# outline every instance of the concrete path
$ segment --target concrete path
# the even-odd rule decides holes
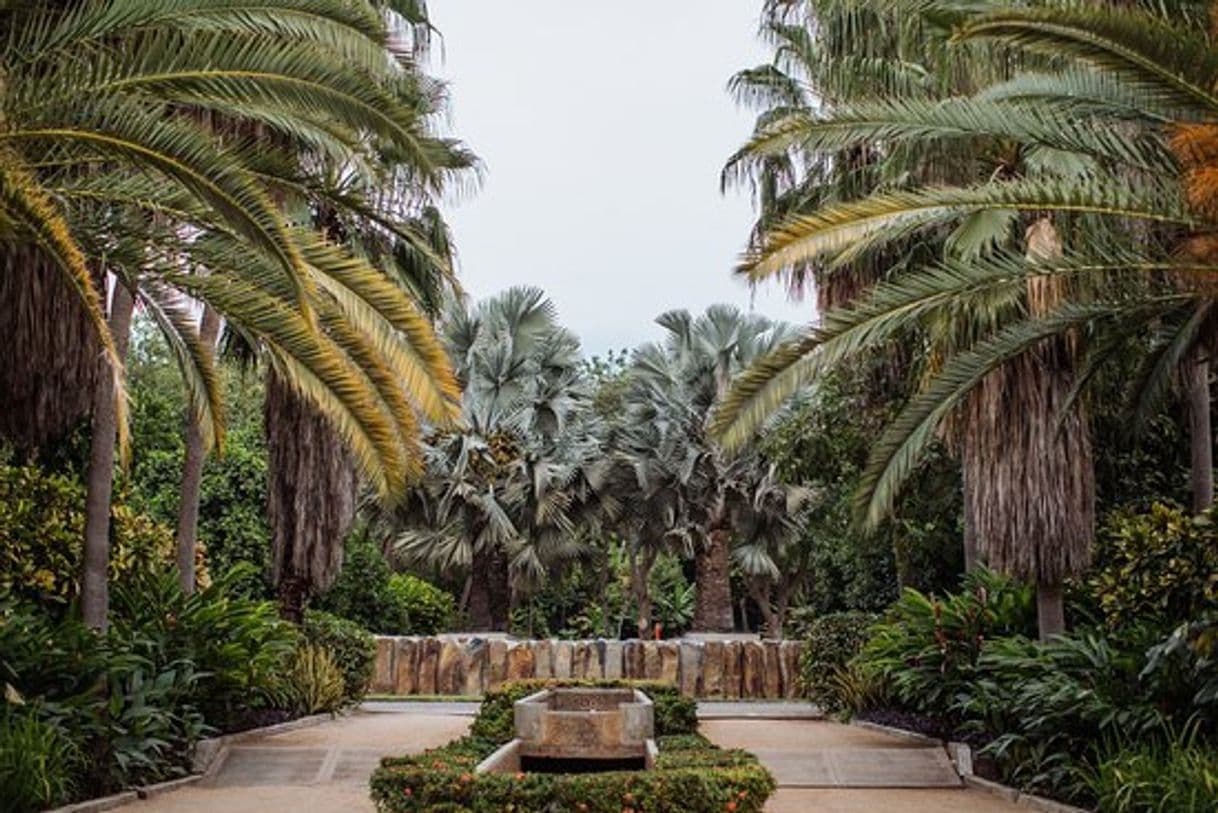
[[[959,779],[941,748],[857,727],[824,721],[731,719],[702,721],[701,731],[723,747],[743,748],[756,754],[775,776],[780,788],[766,808],[773,813],[872,813],[890,807],[904,813],[1018,813],[1024,809],[987,794],[962,788]]]
[[[893,807],[903,813],[1020,813],[1023,809],[983,793],[962,789],[940,749],[865,729],[811,719],[775,719],[786,704],[729,704],[701,703],[702,732],[723,747],[743,747],[757,754],[776,776],[781,788],[766,808],[773,813],[871,813]],[[412,753],[443,744],[465,733],[472,711],[463,704],[448,704],[432,709],[425,703],[371,703],[351,715],[319,725],[234,745],[218,771],[203,782],[121,808],[130,813],[373,813],[367,779],[382,755]],[[786,710],[805,716],[809,706]]]
[[[129,813],[368,813],[375,811],[369,796],[368,778],[382,756],[415,752],[443,744],[464,734],[469,724],[468,717],[449,714],[392,714],[358,711],[334,721],[233,746],[217,773],[197,784],[121,808]]]

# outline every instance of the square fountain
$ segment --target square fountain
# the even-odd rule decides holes
[[[569,687],[545,689],[514,703],[515,737],[478,765],[477,772],[512,773],[522,772],[573,773],[618,770],[645,770],[653,767],[656,754],[654,738],[654,708],[651,699],[638,689]]]

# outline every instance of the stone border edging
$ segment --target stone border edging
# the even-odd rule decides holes
[[[192,773],[202,778],[220,767],[230,745],[265,736],[272,736],[314,726],[338,718],[338,714],[323,713],[298,718],[284,722],[201,740],[195,746],[192,758]]]
[[[972,775],[961,777],[966,787],[984,792],[1004,799],[1017,806],[1042,813],[1090,813],[1092,812],[1074,806],[1030,794],[1024,793],[1014,788]]]
[[[99,813],[125,806],[134,802],[159,796],[193,784],[203,779],[203,775],[193,774],[158,783],[139,787],[108,796],[84,801],[46,811],[46,813]]]
[[[966,788],[978,790],[1003,799],[1017,806],[1042,813],[1092,813],[1075,806],[1031,794],[976,776],[973,772],[972,747],[965,743],[940,740],[923,734],[867,721],[850,720],[851,725],[910,740],[943,747]]]

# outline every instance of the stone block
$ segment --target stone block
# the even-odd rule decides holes
[[[461,693],[467,696],[480,696],[485,690],[485,675],[488,659],[489,644],[483,639],[475,638],[465,643],[462,655],[462,669],[464,681]]]
[[[376,657],[370,691],[374,693],[388,694],[395,692],[394,656],[397,642],[391,637],[379,636],[376,640]]]
[[[603,674],[606,679],[622,679],[624,670],[624,649],[621,641],[605,641]]]
[[[420,639],[412,638],[397,638],[395,642],[394,671],[394,693],[398,695],[414,695],[417,691],[419,658],[420,654]]]
[[[488,691],[498,689],[507,678],[507,659],[508,645],[506,641],[498,638],[488,640],[488,650],[486,671],[487,677],[486,683]]]
[[[747,641],[741,644],[741,697],[750,698],[756,698],[764,696],[764,684],[765,650],[761,642]]]
[[[736,699],[741,697],[743,662],[743,647],[741,641],[724,641],[722,683],[722,696],[729,699]]]
[[[535,677],[542,679],[548,679],[553,677],[553,643],[549,640],[539,640],[531,643],[534,656],[534,667]]]
[[[577,641],[573,643],[572,668],[572,678],[577,679],[585,679],[589,677],[589,669],[591,654],[591,647],[588,641]]]
[[[507,680],[520,680],[534,678],[535,660],[533,652],[527,642],[520,642],[509,647],[507,655]]]
[[[678,680],[679,672],[679,646],[676,642],[666,641],[655,644],[658,651],[659,659],[659,680],[676,685]]]
[[[442,648],[440,640],[434,638],[422,638],[419,643],[420,653],[417,678],[415,690],[418,695],[435,695],[438,689],[437,681],[439,661]]]
[[[646,656],[647,644],[643,641],[626,641],[625,652],[626,678],[632,680],[641,680],[647,676],[647,671],[644,667],[644,660]]]
[[[701,691],[702,666],[704,645],[700,642],[684,641],[679,644],[679,671],[678,684],[682,694],[688,697],[698,697]]]
[[[782,645],[782,661],[784,666],[783,671],[786,676],[783,688],[783,697],[790,699],[795,699],[804,695],[800,680],[801,671],[800,666],[803,644],[795,641],[784,641]]]
[[[763,679],[763,697],[770,699],[779,699],[783,697],[783,688],[781,659],[781,641],[769,640],[763,643],[765,653]]]
[[[653,641],[649,641],[642,644],[643,648],[643,677],[648,680],[656,680],[660,679],[661,667],[659,648],[659,644]]]
[[[437,662],[436,693],[446,695],[457,695],[463,693],[465,686],[464,673],[462,669],[463,655],[466,645],[454,639],[444,639],[439,641],[440,649]]]
[[[724,669],[724,641],[708,641],[704,644],[701,683],[702,697],[721,697],[724,693],[723,685]]]
[[[569,641],[556,641],[553,650],[553,677],[560,679],[567,679],[572,678],[573,644]]]

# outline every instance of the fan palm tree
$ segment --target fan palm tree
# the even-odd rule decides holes
[[[714,404],[726,393],[733,376],[792,336],[791,327],[754,315],[744,314],[732,306],[715,305],[696,318],[684,310],[664,313],[656,320],[669,334],[662,343],[643,346],[635,352],[630,372],[638,383],[636,391],[657,417],[672,427],[670,455],[676,463],[683,505],[682,515],[695,553],[697,597],[693,629],[702,632],[731,632],[733,628],[731,577],[732,508],[748,500],[746,483],[750,464],[747,455],[727,454],[708,438],[707,426]]]
[[[443,333],[464,391],[460,426],[431,434],[426,477],[397,516],[404,529],[397,542],[397,552],[407,560],[468,573],[467,608],[470,624],[477,630],[506,631],[514,593],[529,589],[552,563],[581,554],[578,510],[592,495],[597,478],[591,465],[601,457],[595,437],[581,424],[584,396],[579,379],[581,364],[577,339],[557,323],[553,305],[538,288],[513,288],[472,308],[452,307],[444,319]]]
[[[168,302],[184,313],[183,297],[207,302],[266,355],[292,389],[319,406],[382,494],[394,493],[417,466],[417,411],[438,423],[450,417],[457,390],[442,352],[412,300],[367,263],[293,224],[290,209],[317,200],[378,213],[316,171],[306,154],[340,159],[370,189],[385,156],[411,160],[410,177],[426,188],[450,175],[459,149],[425,130],[405,54],[395,53],[382,10],[370,4],[286,2],[255,7],[214,0],[166,3],[113,0],[63,8],[18,3],[2,12],[8,35],[4,52],[1,251],[8,269],[0,304],[11,343],[25,351],[9,357],[0,374],[6,437],[27,448],[51,437],[96,401],[99,379],[113,400],[114,429],[126,436],[119,344],[106,326],[103,280],[112,272],[135,300]],[[192,328],[178,334],[188,387],[209,438],[220,435],[211,362]],[[104,505],[110,476],[99,448],[90,476],[91,505]],[[105,597],[90,578],[81,603],[91,624],[104,623]],[[391,362],[405,371],[410,398],[375,367]],[[96,561],[106,538],[98,521],[86,539]],[[93,432],[105,446],[113,431],[100,419]],[[382,216],[377,225],[392,230],[392,218]]]
[[[906,3],[911,13],[929,9],[955,23],[954,40],[995,42],[1074,60],[1063,70],[1020,75],[978,95],[929,104],[895,99],[808,119],[801,125],[806,144],[835,149],[853,141],[902,145],[996,136],[1020,145],[1024,168],[1021,175],[997,172],[982,185],[887,191],[790,219],[768,233],[764,243],[744,261],[745,272],[763,277],[790,264],[818,259],[832,264],[864,255],[877,246],[980,216],[1009,219],[1018,213],[1055,212],[1054,220],[1036,219],[1027,245],[965,262],[946,262],[880,286],[860,306],[829,314],[807,339],[758,366],[728,400],[717,429],[738,441],[821,364],[883,341],[907,326],[991,313],[989,328],[960,343],[940,365],[938,373],[877,444],[861,501],[867,520],[876,522],[891,506],[895,489],[941,424],[958,406],[997,443],[1015,438],[1063,460],[1063,471],[1001,477],[1007,487],[973,500],[984,504],[1010,497],[1012,483],[1030,484],[1016,493],[1018,515],[1034,521],[1066,483],[1085,498],[1087,476],[1076,464],[1082,449],[1052,449],[1063,437],[1079,433],[1078,384],[1062,365],[1075,341],[1045,343],[1052,337],[1077,336],[1080,327],[1119,322],[1124,329],[1153,322],[1198,302],[1197,274],[1207,262],[1182,262],[1157,251],[1176,234],[1207,229],[1202,211],[1179,194],[1179,166],[1164,130],[1214,116],[1205,90],[1214,57],[1205,36],[1179,18],[1168,20],[1148,10],[1065,7],[955,9],[953,3]],[[1078,566],[1085,528],[1064,529],[1075,542],[1046,551],[1050,572],[1028,573],[1030,530],[1049,530],[1029,521],[995,526],[988,543],[997,563],[1037,578],[1053,601],[1053,579]],[[1014,385],[1037,405],[1035,425],[1024,415],[1014,436],[978,408],[990,394],[1012,395]],[[1187,354],[1204,318],[1177,320],[1180,330],[1151,365],[1150,391],[1161,391],[1164,379]],[[1132,273],[1147,278],[1161,272],[1187,282],[1167,291],[1156,285],[1096,287]],[[1051,522],[1067,524],[1088,515],[1084,505],[1057,505]],[[1055,609],[1042,606],[1042,634],[1058,628],[1060,602]],[[1103,358],[1104,344],[1098,342],[1083,365],[1083,383]],[[992,461],[998,449],[982,442],[973,457]],[[1016,372],[1021,366],[1042,383],[1029,389]],[[1065,257],[1056,257],[1062,226],[1069,226]]]

